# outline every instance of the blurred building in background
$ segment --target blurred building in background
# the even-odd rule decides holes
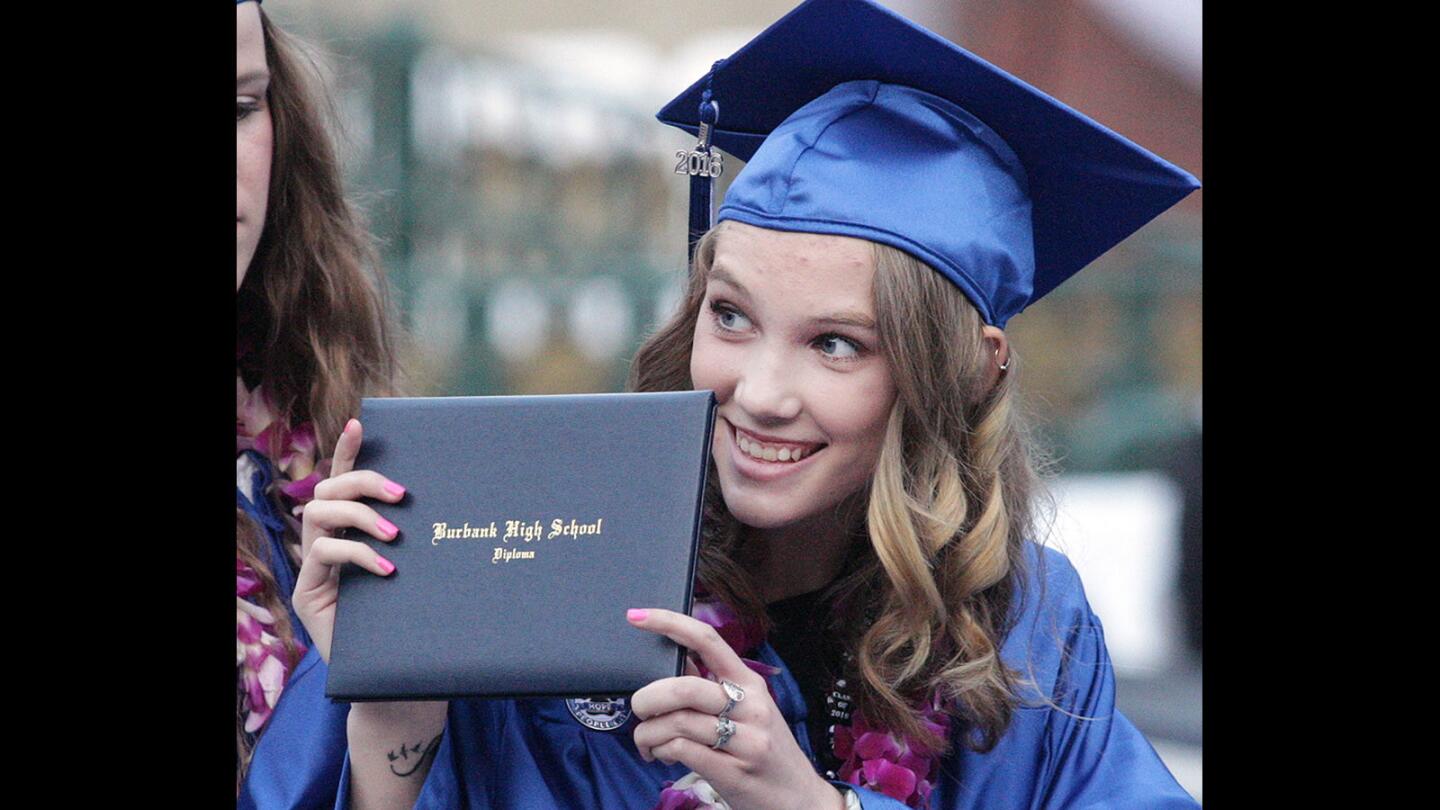
[[[671,172],[674,152],[692,139],[655,121],[654,112],[799,0],[737,0],[690,7],[652,0],[532,0],[523,4],[446,0],[287,0],[267,9],[280,23],[318,43],[340,100],[349,176],[371,216],[413,345],[406,352],[411,392],[418,395],[545,393],[619,390],[635,346],[673,309],[684,275],[687,182]],[[1152,738],[1182,782],[1199,797],[1199,504],[1201,368],[1201,190],[1126,241],[1014,321],[1009,329],[1041,433],[1062,464],[1054,542],[1073,557],[1106,628],[1121,681],[1120,704]],[[1203,178],[1201,158],[1201,0],[889,0],[886,4]],[[731,160],[720,190],[742,165]]]

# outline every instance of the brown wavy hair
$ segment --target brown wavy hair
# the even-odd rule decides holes
[[[359,210],[345,196],[335,146],[335,113],[312,49],[276,27],[262,10],[260,14],[270,81],[267,98],[273,125],[273,148],[266,218],[257,250],[236,298],[241,340],[251,346],[242,363],[247,384],[262,384],[279,423],[293,426],[312,421],[321,455],[327,455],[347,419],[358,412],[360,396],[394,394],[397,375],[394,317],[372,237]],[[265,588],[259,602],[277,618],[276,633],[293,657],[297,650],[286,603],[265,563],[265,533],[237,507],[237,555],[259,573]],[[241,707],[237,697],[237,793],[254,748],[244,729]],[[280,447],[259,448],[274,459]],[[288,540],[298,541],[292,520]],[[264,497],[278,498],[274,489]]]
[[[853,519],[851,552],[840,577],[826,594],[832,605],[832,629],[852,655],[859,685],[858,706],[870,723],[920,741],[939,752],[948,751],[949,741],[936,739],[922,724],[920,708],[932,694],[965,723],[964,746],[979,751],[992,749],[1011,721],[1020,677],[998,655],[1022,593],[1024,550],[1036,530],[1033,506],[1048,497],[1041,481],[1050,464],[1033,440],[1017,405],[1018,359],[1012,348],[1010,366],[992,387],[989,374],[995,359],[983,337],[981,315],[959,290],[920,261],[894,248],[874,243],[874,300],[880,344],[898,391],[874,474]],[[631,366],[629,388],[639,391],[692,389],[689,371],[693,337],[722,223],[702,238],[680,310],[644,343]],[[735,562],[745,531],[725,509],[717,484],[709,488],[698,576],[705,589],[729,603],[743,619],[765,625],[765,607],[747,573]]]

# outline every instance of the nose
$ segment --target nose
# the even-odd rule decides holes
[[[761,351],[751,355],[738,376],[733,396],[736,403],[760,425],[781,423],[795,418],[801,413],[802,403],[796,376],[778,352]]]

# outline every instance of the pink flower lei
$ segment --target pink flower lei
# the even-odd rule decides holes
[[[317,442],[313,424],[307,421],[291,429],[274,418],[274,411],[262,384],[250,392],[237,373],[237,453],[252,449],[264,454],[271,459],[279,475],[287,480],[279,489],[296,503],[291,513],[298,517],[303,510],[303,505],[313,499],[315,486],[328,475],[330,459],[317,460]]]
[[[834,733],[835,755],[845,761],[837,775],[841,780],[885,794],[915,808],[928,808],[939,761],[938,753],[918,740],[868,725],[861,711],[856,711],[849,726],[836,726]],[[937,698],[931,698],[922,712],[922,723],[941,740],[947,739],[950,731],[950,719]]]
[[[282,642],[274,633],[276,620],[273,614],[257,602],[265,587],[263,580],[237,553],[237,679],[241,690],[245,732],[255,734],[265,725],[277,704],[293,663]],[[307,422],[291,430],[274,419],[273,410],[261,387],[250,392],[237,374],[237,453],[252,449],[271,457],[278,475],[285,480],[280,486],[281,492],[294,502],[291,515],[298,517],[306,503],[313,499],[314,487],[328,472],[329,460],[316,461],[316,442],[313,426]],[[305,652],[305,646],[296,641],[296,662]]]
[[[887,795],[917,809],[927,808],[939,765],[939,753],[918,740],[870,726],[857,710],[849,726],[836,726],[834,730],[835,755],[845,761],[837,775],[843,781]],[[729,810],[729,805],[698,773],[692,772],[677,781],[665,781],[655,810]],[[739,654],[751,651],[763,641],[756,627],[745,624],[725,603],[696,602],[693,615],[716,629],[724,640]],[[937,696],[928,701],[921,715],[925,727],[940,739],[948,739],[951,721]],[[761,662],[741,658],[745,663],[768,679],[781,670]],[[696,662],[703,676],[709,675],[701,663]]]
[[[276,620],[269,610],[246,599],[263,592],[263,584],[257,574],[241,560],[237,559],[237,658],[238,680],[243,693],[242,708],[245,718],[244,731],[250,734],[257,733],[269,719],[277,703],[290,670],[289,657],[283,643],[272,633]],[[304,654],[305,648],[296,641],[297,656]]]

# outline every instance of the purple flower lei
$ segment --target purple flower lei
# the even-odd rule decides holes
[[[237,551],[237,678],[241,691],[245,733],[255,734],[265,725],[278,701],[292,667],[305,652],[305,646],[296,641],[295,659],[291,658],[282,641],[274,634],[275,616],[256,601],[266,587],[258,574],[239,556]],[[295,504],[291,513],[298,518],[305,504],[313,499],[314,487],[328,472],[329,460],[316,462],[316,444],[313,426],[308,422],[290,430],[273,419],[273,411],[261,387],[249,392],[237,375],[237,453],[250,449],[277,457],[273,459],[279,475],[289,479],[279,487]]]
[[[282,691],[291,666],[290,658],[282,642],[272,632],[276,620],[271,611],[246,599],[262,592],[263,584],[254,570],[237,558],[237,658],[238,680],[243,693],[242,707],[245,717],[244,730],[250,734],[257,733],[269,719]],[[297,657],[304,654],[304,647],[296,641]]]
[[[328,476],[330,462],[328,458],[317,461],[317,441],[313,424],[307,421],[291,429],[274,418],[274,411],[262,384],[253,391],[246,389],[243,381],[237,374],[237,454],[251,448],[269,457],[282,477],[289,479],[279,489],[297,504],[291,513],[298,518],[304,505],[314,498],[314,487]]]
[[[939,759],[938,752],[925,745],[922,741],[869,725],[861,712],[856,711],[849,726],[836,726],[834,734],[835,755],[845,761],[837,775],[841,780],[885,794],[915,808],[928,808]],[[922,712],[922,721],[926,728],[941,740],[947,739],[950,729],[950,719],[937,698],[931,698]]]
[[[836,726],[834,730],[835,755],[845,761],[837,775],[843,781],[885,794],[917,809],[928,808],[939,761],[939,753],[915,739],[868,725],[861,712],[855,711],[850,726]],[[698,773],[692,772],[677,781],[665,781],[655,810],[729,810],[729,805]],[[723,639],[739,654],[751,651],[763,641],[757,627],[743,623],[730,607],[720,602],[696,602],[693,616],[717,629]],[[922,714],[924,726],[941,740],[948,739],[951,720],[937,696],[927,702]],[[768,679],[781,670],[761,662],[741,658],[745,663]],[[697,661],[702,676],[709,676],[704,666]]]

